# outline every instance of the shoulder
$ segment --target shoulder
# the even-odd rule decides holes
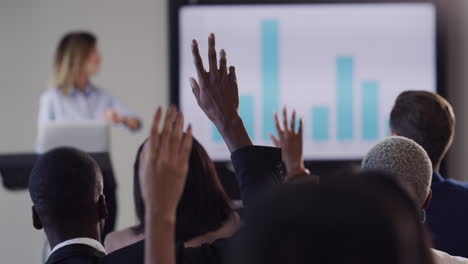
[[[103,89],[93,84],[91,84],[91,88],[93,92],[102,96],[107,96],[111,97],[113,95],[110,92],[105,89]]]
[[[126,228],[126,229],[119,231],[113,232],[108,234],[105,240],[105,247],[107,252],[110,253],[119,249],[125,247],[138,241],[142,239],[143,239],[143,235],[141,235],[135,234],[132,228]]]
[[[42,108],[46,108],[54,106],[52,105],[57,105],[59,102],[63,100],[62,92],[59,89],[55,88],[50,88],[46,90],[41,94],[39,102],[40,102],[40,107]]]
[[[468,183],[452,179],[447,179],[442,182],[443,183],[434,184],[430,187],[435,191],[441,190],[449,192],[454,195],[465,196],[468,200]]]
[[[135,243],[117,250],[109,253],[105,258],[104,256],[104,263],[113,263],[111,264],[120,263],[143,263],[144,261],[144,240]]]
[[[447,179],[446,182],[447,182],[454,186],[455,187],[468,192],[468,182],[465,182],[453,179]]]
[[[61,91],[57,88],[50,88],[41,93],[41,99],[47,99],[56,97],[60,95],[61,95]]]

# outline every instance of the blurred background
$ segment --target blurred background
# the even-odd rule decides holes
[[[118,185],[119,204],[118,227],[125,227],[134,224],[132,188],[133,184],[133,162],[137,148],[147,134],[149,121],[156,106],[168,104],[168,79],[167,20],[166,1],[160,0],[103,0],[66,1],[56,0],[0,0],[0,84],[0,118],[1,126],[0,153],[23,152],[31,152],[34,148],[37,126],[37,114],[39,107],[39,96],[48,87],[51,73],[53,55],[59,38],[71,30],[84,29],[92,31],[97,35],[102,56],[102,71],[95,77],[95,83],[100,87],[107,89],[143,118],[144,126],[142,131],[132,134],[123,129],[115,128],[111,129],[112,159]],[[42,232],[34,230],[31,220],[31,203],[27,191],[8,191],[1,187],[0,192],[0,209],[1,213],[0,236],[0,253],[5,261],[13,260],[17,263],[40,263],[44,238]]]
[[[29,152],[33,150],[37,129],[37,113],[40,94],[47,88],[50,77],[53,54],[59,38],[68,31],[80,29],[90,30],[98,36],[100,49],[103,57],[102,70],[94,80],[98,86],[109,90],[143,118],[144,126],[142,131],[132,134],[118,128],[112,128],[111,133],[112,150],[111,155],[118,184],[118,209],[117,230],[134,224],[132,188],[132,167],[137,147],[147,135],[149,123],[157,105],[166,106],[169,102],[169,24],[168,13],[169,0],[82,0],[78,1],[58,0],[0,0],[0,153]],[[457,119],[457,130],[453,148],[449,154],[447,166],[448,175],[459,176],[461,180],[468,180],[468,176],[459,172],[468,171],[468,164],[465,159],[468,155],[468,107],[468,75],[465,71],[468,67],[468,0],[435,0],[438,10],[439,37],[443,39],[438,53],[443,67],[439,83],[446,92],[446,96],[453,105]],[[0,187],[0,253],[5,261],[14,260],[18,263],[40,263],[44,234],[33,229],[31,222],[31,203],[27,191],[9,191]]]

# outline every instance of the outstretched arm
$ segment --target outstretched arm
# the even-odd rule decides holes
[[[238,113],[239,102],[238,87],[235,68],[231,66],[228,73],[227,62],[227,56],[225,51],[221,50],[220,54],[219,67],[217,61],[217,55],[215,47],[215,36],[211,33],[208,40],[209,73],[205,70],[202,59],[199,52],[198,44],[194,39],[192,42],[192,52],[198,77],[198,81],[190,77],[190,83],[195,97],[199,106],[218,129],[231,153],[231,159],[235,169],[237,182],[240,188],[242,199],[246,207],[264,189],[276,184],[280,184],[283,180],[284,172],[281,160],[281,150],[277,148],[254,146],[250,138]]]
[[[190,154],[192,142],[192,137],[190,125],[185,134],[183,132],[183,117],[182,113],[177,113],[173,106],[166,113],[163,128],[161,132],[159,130],[159,125],[162,115],[160,108],[155,115],[150,137],[146,143],[142,152],[140,177],[141,187],[146,210],[145,217],[147,225],[146,230],[145,253],[145,264],[175,264],[175,233],[176,211],[179,202],[184,188],[188,170],[188,162]]]

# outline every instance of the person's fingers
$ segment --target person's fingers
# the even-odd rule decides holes
[[[171,136],[171,147],[170,145],[171,156],[176,155],[179,150],[183,135],[183,125],[184,119],[183,115],[180,111],[178,114],[177,112],[176,118],[174,123],[173,132]]]
[[[209,67],[210,73],[210,78],[212,81],[217,79],[219,76],[218,68],[217,63],[217,57],[215,45],[215,37],[213,33],[211,33],[208,40],[209,47],[208,49]]]
[[[229,94],[231,94],[233,98],[232,99],[232,100],[236,100],[235,104],[238,108],[239,102],[239,96],[237,80],[236,74],[236,70],[234,66],[230,66],[229,68],[229,72],[228,77],[230,85],[228,86],[229,88]]]
[[[232,82],[236,82],[237,84],[237,80],[235,68],[234,66],[230,66],[229,69],[229,78]]]
[[[277,138],[272,134],[270,134],[270,137],[276,147],[281,148],[281,143],[279,139]]]
[[[182,142],[180,146],[180,152],[181,162],[188,162],[188,158],[189,159],[192,147],[193,138],[192,133],[192,129],[191,124],[189,124],[187,130],[183,136]]]
[[[288,132],[289,130],[288,122],[287,109],[285,106],[283,109],[283,126],[285,131]]]
[[[149,141],[149,145],[151,153],[153,153],[152,157],[154,159],[158,158],[156,156],[159,144],[159,129],[160,123],[162,116],[162,110],[159,106],[154,116]]]
[[[303,119],[301,118],[300,117],[299,122],[298,135],[299,135],[302,140],[303,132]]]
[[[169,148],[170,142],[169,142],[173,128],[173,124],[175,120],[176,114],[176,110],[174,106],[171,106],[166,112],[166,114],[163,129],[161,134],[161,138],[160,149],[161,157],[166,156],[169,150]]]
[[[227,57],[226,53],[224,49],[223,48],[220,52],[220,60],[219,64],[220,70],[220,76],[222,80],[227,79],[228,75],[227,70]]]
[[[275,112],[274,114],[275,124],[279,137],[282,138],[283,130],[282,130],[278,116],[279,115]]]
[[[291,124],[290,129],[294,134],[296,131],[295,127],[296,119],[296,112],[294,109],[291,117]]]
[[[192,53],[198,77],[199,80],[203,80],[206,74],[206,71],[203,65],[203,61],[200,55],[198,44],[196,40],[192,40]]]
[[[189,82],[192,89],[192,91],[197,101],[198,102],[199,102],[200,94],[201,90],[200,92],[200,87],[198,83],[195,79],[191,77],[190,79],[189,77]]]

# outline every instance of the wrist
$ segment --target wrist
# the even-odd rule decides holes
[[[249,146],[253,145],[253,144],[246,130],[242,120],[239,115],[236,115],[230,119],[226,119],[222,121],[214,122],[218,130],[222,136],[227,146],[231,153],[242,147]]]
[[[148,221],[152,219],[156,221],[168,224],[174,223],[175,225],[176,217],[176,210],[167,209],[163,209],[157,210],[159,209],[154,209],[154,206],[145,206],[145,215]]]
[[[287,178],[287,179],[291,179],[296,177],[299,176],[303,176],[310,175],[310,171],[306,168],[302,167],[304,168],[298,168],[294,170],[290,171],[288,171]]]
[[[237,114],[233,116],[228,118],[219,118],[214,121],[213,122],[217,128],[220,132],[221,133],[225,133],[240,125],[243,126],[243,123],[241,117]]]
[[[305,168],[304,162],[301,158],[301,160],[297,162],[285,162],[285,166],[288,173],[290,172],[304,170]]]

